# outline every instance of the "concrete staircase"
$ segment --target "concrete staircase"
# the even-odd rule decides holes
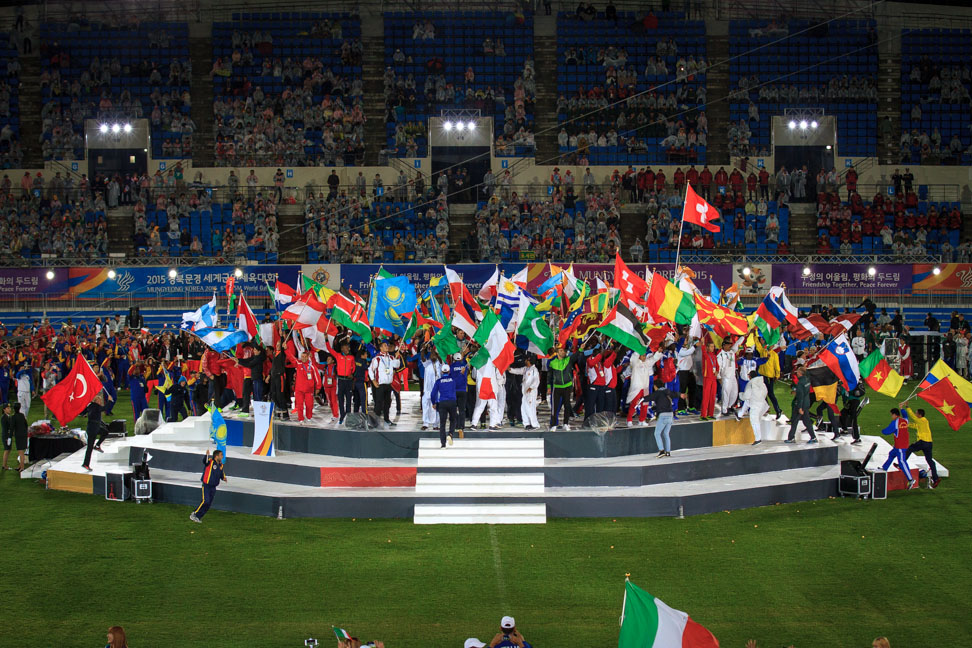
[[[815,254],[817,248],[816,244],[817,236],[815,203],[790,203],[790,238],[792,253],[799,255]]]
[[[42,127],[42,121],[40,117],[42,105],[39,79],[41,72],[38,53],[39,48],[35,45],[31,54],[21,54],[19,60],[22,67],[20,79],[19,97],[21,118],[20,123],[20,140],[24,155],[23,164],[25,168],[41,168],[44,162],[41,143]],[[34,44],[38,42],[36,36],[32,36]]]
[[[621,241],[621,254],[625,261],[632,261],[629,251],[636,239],[640,240],[645,248],[645,259],[647,259],[647,247],[644,242],[644,237],[647,232],[647,227],[646,218],[640,204],[635,203],[622,206],[621,211],[620,227]]]
[[[558,125],[556,108],[557,94],[557,45],[556,16],[544,16],[536,15],[534,19],[534,61],[536,73],[537,95],[534,112],[536,139],[536,150],[535,157],[538,163],[551,164],[556,163],[559,152],[557,141]],[[500,128],[503,124],[496,124],[495,128]]]
[[[303,208],[301,204],[292,205],[280,204],[277,213],[279,232],[279,254],[278,259],[280,263],[286,263],[301,264],[306,263],[307,256],[306,249],[306,239],[303,228],[305,222]]]
[[[475,216],[476,206],[472,204],[451,204],[449,208],[449,252],[446,259],[452,263],[461,261],[461,245],[475,225]],[[471,259],[477,262],[478,259]]]
[[[707,85],[707,99],[706,114],[709,126],[706,159],[707,164],[713,168],[730,163],[727,127],[730,117],[729,102],[726,98],[730,90],[729,77],[729,48],[728,35],[715,35],[709,27],[713,21],[707,23],[706,55],[711,67],[706,73]]]
[[[877,126],[878,130],[877,153],[880,164],[896,164],[899,158],[899,141],[901,134],[900,106],[901,102],[901,51],[900,30],[896,30],[891,33],[890,38],[883,38],[878,45],[879,55],[878,88],[879,104],[878,102]],[[881,137],[882,125],[888,117],[891,125],[889,136]]]
[[[133,224],[133,208],[128,205],[107,209],[106,216],[108,230],[109,254],[124,254],[126,258],[132,258],[135,253],[133,238],[134,231]]]
[[[441,448],[438,439],[420,439],[415,496],[437,498],[438,503],[416,503],[414,510],[414,524],[519,524],[530,523],[541,524],[546,522],[546,505],[543,501],[544,491],[544,442],[542,438],[487,438],[483,439],[456,439],[453,446]],[[497,472],[498,468],[508,472]]]
[[[212,57],[211,24],[190,23],[192,31],[189,41],[189,47],[192,66],[192,76],[190,90],[192,103],[191,108],[191,117],[196,126],[193,136],[193,165],[199,167],[214,167],[214,148],[215,144],[214,129],[213,101],[214,97],[213,84],[210,74],[213,64]],[[204,28],[208,33],[196,33],[200,28]]]
[[[386,136],[384,87],[382,78],[385,66],[384,53],[384,33],[383,18],[379,12],[362,18],[362,44],[363,48],[362,69],[364,89],[363,106],[366,120],[364,136],[365,144],[365,165],[375,166],[379,164],[380,152],[385,146]]]

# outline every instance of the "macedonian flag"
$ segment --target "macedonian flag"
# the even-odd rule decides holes
[[[698,294],[694,294],[695,303],[700,323],[711,326],[718,334],[724,337],[729,334],[736,335],[744,335],[748,329],[748,323],[746,317],[727,308],[715,304]]]

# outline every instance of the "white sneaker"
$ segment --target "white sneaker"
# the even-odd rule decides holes
[[[566,431],[570,431],[570,426],[566,424],[563,427],[564,430]]]
[[[634,427],[634,425],[633,421],[627,421],[627,427],[630,428]]]
[[[447,436],[447,442],[449,446],[452,446],[454,442],[453,440],[453,436],[451,434]]]
[[[549,431],[557,431],[557,430],[559,426],[558,425],[554,425],[549,428]]]

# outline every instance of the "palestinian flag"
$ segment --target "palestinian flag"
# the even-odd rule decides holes
[[[647,300],[648,311],[654,320],[662,319],[679,324],[690,324],[697,311],[693,296],[682,291],[657,272],[654,272]]]
[[[369,342],[373,339],[365,308],[350,295],[342,291],[333,294],[327,302],[326,306],[331,309],[331,318],[334,322],[343,326],[359,336],[363,341]]]
[[[704,627],[692,620],[687,613],[672,608],[660,600],[626,580],[618,648],[719,648],[718,640]]]
[[[859,364],[860,373],[870,387],[878,392],[894,398],[900,390],[903,384],[903,379],[888,363],[879,349],[876,349]]]
[[[642,325],[626,306],[619,302],[607,315],[599,328],[604,334],[620,343],[624,346],[642,355],[648,354],[649,341],[642,331]]]

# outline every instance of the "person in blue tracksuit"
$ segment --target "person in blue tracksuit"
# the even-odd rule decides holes
[[[445,448],[447,444],[452,445],[456,427],[457,415],[456,388],[456,377],[453,376],[449,365],[443,364],[441,368],[441,374],[433,386],[431,396],[432,405],[439,414],[440,424],[440,437],[441,447]],[[448,417],[449,423],[448,436],[446,430],[446,421]]]
[[[203,496],[202,502],[190,516],[190,520],[194,522],[201,523],[204,516],[209,509],[213,501],[219,481],[227,481],[222,462],[223,454],[221,450],[216,450],[210,459],[209,449],[207,451],[204,460],[204,470],[201,477]]]
[[[129,369],[128,378],[128,386],[131,398],[133,410],[133,418],[136,422],[143,411],[148,408],[147,397],[147,386],[144,374],[144,368],[141,363],[137,363]]]
[[[462,439],[463,433],[465,421],[467,394],[467,381],[469,368],[464,356],[460,354],[455,354],[454,359],[450,365],[450,371],[454,381],[456,394],[457,410],[457,418],[456,429]],[[475,401],[475,397],[471,400]]]
[[[115,381],[107,362],[102,365],[99,375],[102,384],[107,395],[104,413],[106,415],[112,415],[114,407],[117,401],[117,390],[114,383]]]
[[[8,401],[11,373],[6,358],[0,359],[0,403],[7,403]]]

